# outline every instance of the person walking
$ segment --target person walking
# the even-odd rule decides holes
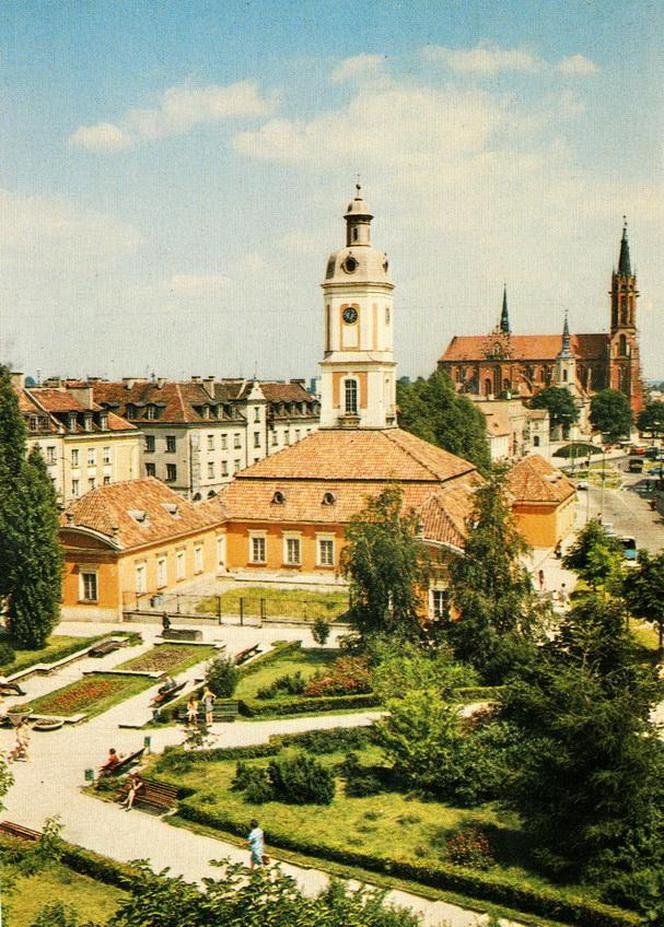
[[[8,763],[19,760],[24,761],[29,761],[28,749],[30,741],[30,727],[26,718],[22,717],[15,730],[16,744],[8,756]]]
[[[213,707],[215,699],[215,695],[207,685],[206,685],[204,689],[202,697],[205,715],[205,725],[210,726],[213,722]]]
[[[199,710],[198,700],[195,692],[190,694],[190,695],[186,705],[187,719],[187,723],[194,726],[198,720],[198,708]]]
[[[264,865],[264,833],[256,819],[252,819],[250,823],[251,829],[247,839],[250,852],[250,868],[253,869]]]
[[[538,581],[540,594],[544,594],[545,584],[545,577],[543,569],[540,568],[538,574]]]

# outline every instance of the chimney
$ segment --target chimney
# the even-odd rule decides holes
[[[122,377],[122,382],[125,389],[130,390],[133,388],[135,382],[135,378]]]
[[[298,385],[302,387],[303,388],[305,388],[305,382],[306,382],[305,378],[291,378],[289,382],[294,385]]]
[[[91,410],[93,406],[93,387],[85,385],[87,386],[72,386],[67,389],[67,392],[73,395],[81,404],[86,410]]]
[[[203,386],[210,398],[215,398],[215,376],[209,376],[203,379]]]
[[[201,383],[201,376],[199,375],[192,375],[190,380],[194,383]]]
[[[16,389],[25,389],[25,375],[20,372],[11,372],[11,382],[12,386]]]
[[[157,389],[162,390],[167,381],[166,378],[162,377],[158,377],[155,382]]]

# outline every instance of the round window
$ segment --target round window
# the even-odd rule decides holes
[[[343,265],[343,269],[348,273],[354,273],[358,266],[358,263],[355,258],[349,255],[346,259]]]

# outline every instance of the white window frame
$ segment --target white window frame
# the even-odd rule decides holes
[[[47,465],[55,465],[57,461],[56,460],[56,447],[52,445],[46,447],[46,453],[45,457]]]
[[[234,433],[233,440],[233,448],[236,449],[240,449],[241,447],[241,433]]]
[[[96,448],[90,446],[87,450],[87,466],[96,466]]]
[[[221,463],[221,473],[222,477],[224,477],[228,476],[228,461],[226,460],[222,460]]]
[[[440,619],[445,617],[446,613],[449,609],[449,590],[446,588],[432,588],[430,591],[430,614],[432,618]],[[440,596],[440,605],[438,600]]]
[[[254,448],[260,448],[261,440],[260,442],[261,435],[259,431],[256,431],[252,434],[254,434],[254,445],[253,443]]]
[[[112,450],[111,446],[104,446],[102,450],[102,460],[104,465],[112,465]]]
[[[71,449],[71,464],[72,468],[79,468],[80,453],[78,448]]]
[[[218,566],[223,566],[225,563],[225,545],[226,539],[225,535],[219,535],[216,539],[216,548],[217,562]]]
[[[208,451],[212,451],[215,449],[214,442],[214,434],[208,434],[207,437],[207,447]]]
[[[79,600],[82,602],[86,602],[90,603],[99,601],[99,595],[98,572],[95,570],[85,570],[80,572],[79,583]],[[94,589],[94,596],[88,596],[86,587],[88,582],[88,578],[92,578],[91,582],[93,583]]]
[[[204,546],[199,544],[194,547],[194,573],[199,574],[204,572]]]
[[[227,449],[228,445],[228,434],[226,433],[222,433],[221,436],[221,449]]]
[[[178,550],[176,553],[176,581],[180,581],[186,578],[186,550]]]
[[[283,536],[283,563],[287,566],[302,566],[302,538],[301,533],[285,533]],[[295,559],[291,559],[291,544],[296,545],[298,557]]]
[[[135,587],[136,593],[138,596],[147,592],[147,567],[145,562],[135,564]]]
[[[208,461],[207,468],[207,475],[208,479],[215,479],[215,466],[214,461]]]
[[[344,413],[350,415],[357,415],[359,407],[359,384],[357,378],[353,377],[344,378]]]
[[[71,494],[73,498],[78,498],[80,494],[80,479],[72,479],[71,490]]]
[[[321,567],[334,567],[336,562],[336,548],[334,535],[326,534],[319,534],[317,537],[317,565]],[[327,545],[331,545],[331,561],[329,562],[323,555],[323,545]]]
[[[165,588],[168,584],[168,579],[167,560],[165,556],[161,556],[157,559],[156,572],[156,584],[158,589]]]
[[[261,419],[261,411],[259,406],[256,406],[254,412],[254,422],[256,423],[260,423]]]
[[[267,563],[267,533],[264,531],[260,532],[251,532],[249,536],[249,562],[253,564],[263,564]],[[262,548],[262,558],[256,557],[255,542],[261,542],[259,546]]]

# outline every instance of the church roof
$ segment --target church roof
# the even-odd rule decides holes
[[[515,361],[554,361],[561,350],[563,341],[561,333],[553,335],[511,335],[508,342],[512,352],[507,359]],[[446,362],[477,361],[492,360],[485,356],[487,341],[487,335],[472,335],[470,336],[454,336],[439,361]],[[605,359],[609,338],[608,334],[602,333],[571,334],[571,351],[577,358],[588,359]]]

